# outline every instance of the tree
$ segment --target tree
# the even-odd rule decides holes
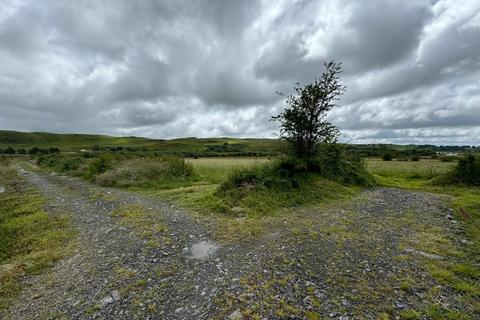
[[[288,106],[278,115],[272,117],[272,120],[280,122],[280,134],[281,138],[293,144],[296,157],[309,160],[315,155],[317,143],[335,143],[339,134],[339,130],[332,124],[325,119],[329,111],[336,106],[336,102],[345,91],[345,87],[341,83],[340,75],[342,71],[342,65],[333,61],[324,64],[326,69],[319,79],[315,79],[313,83],[307,84],[302,88],[298,82],[295,87],[295,93],[288,96],[286,102]]]

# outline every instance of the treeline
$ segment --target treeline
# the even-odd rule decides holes
[[[383,157],[387,155],[392,158],[397,159],[410,159],[420,157],[425,157],[436,158],[440,156],[444,153],[453,153],[476,152],[480,151],[480,148],[468,146],[445,146],[423,145],[411,145],[405,146],[380,144],[364,145],[347,144],[346,147],[346,151],[349,155],[361,158],[376,157]]]
[[[60,153],[60,152],[59,148],[55,147],[44,148],[34,147],[28,149],[22,148],[15,149],[11,147],[6,147],[8,148],[0,148],[0,154],[8,154],[12,155],[17,154],[22,155],[31,154],[29,155],[44,154],[53,154]]]

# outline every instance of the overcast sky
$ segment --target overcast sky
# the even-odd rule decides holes
[[[286,1],[194,0],[150,1],[146,0],[38,1],[0,0],[0,129],[31,131],[98,133],[166,138],[196,136],[274,137],[278,130],[268,119],[285,106],[277,91],[289,93],[296,82],[308,83],[323,72],[323,62],[333,59],[343,62],[343,76],[347,92],[329,118],[343,130],[342,140],[354,143],[377,142],[451,144],[480,144],[480,0],[364,0]]]

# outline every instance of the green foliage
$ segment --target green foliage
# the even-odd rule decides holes
[[[236,212],[233,208],[240,208],[242,212],[253,215],[262,215],[274,213],[287,208],[296,206],[323,203],[326,201],[351,194],[353,189],[324,178],[313,172],[304,172],[303,165],[294,167],[295,173],[289,172],[290,164],[282,167],[282,162],[279,161],[258,166],[234,170],[217,188],[213,195],[217,202],[215,206],[223,212]],[[213,198],[208,201],[214,203]]]
[[[462,184],[467,185],[480,186],[480,155],[467,154],[457,162],[457,164],[452,171],[448,173],[444,176],[438,179],[437,183],[444,184]]]
[[[342,71],[341,63],[331,62],[325,63],[325,70],[319,79],[315,79],[313,83],[308,84],[302,87],[298,82],[294,89],[296,94],[289,95],[286,102],[288,106],[278,115],[272,117],[272,120],[279,121],[281,130],[281,138],[291,143],[294,147],[296,157],[302,159],[311,159],[315,154],[315,148],[318,143],[328,143],[335,142],[338,136],[339,132],[337,128],[326,120],[327,114],[336,106],[336,102],[346,89],[341,83],[340,75]]]
[[[385,161],[392,161],[392,157],[391,153],[386,152],[386,154],[385,152],[382,156],[382,160]]]
[[[236,169],[220,184],[216,192],[217,197],[226,201],[228,207],[239,205],[245,207],[247,211],[266,213],[280,206],[288,207],[293,205],[306,204],[316,201],[322,201],[331,196],[331,191],[337,191],[341,194],[346,192],[347,188],[342,185],[373,186],[375,183],[373,178],[367,171],[361,160],[347,159],[342,148],[335,145],[325,145],[317,158],[308,161],[292,157],[284,158],[259,166]],[[324,186],[330,186],[331,190],[326,190]]]
[[[412,156],[411,159],[411,161],[417,162],[421,160],[420,159],[419,156]]]
[[[364,163],[361,158],[357,158],[347,157],[344,146],[336,144],[324,144],[319,147],[317,158],[313,162],[308,164],[308,169],[319,173],[325,177],[340,183],[368,187],[374,186],[376,183],[372,175],[368,172]]]
[[[185,162],[184,158],[170,157],[159,157],[151,155],[125,154],[95,153],[85,153],[81,154],[60,154],[39,156],[37,159],[37,164],[42,167],[47,167],[66,174],[82,177],[92,181],[96,181],[102,185],[123,187],[165,184],[176,181],[181,181],[193,176],[193,170],[191,165]]]
[[[162,158],[140,158],[121,161],[112,168],[97,176],[97,182],[102,185],[107,186],[118,186],[122,187],[141,186],[149,186],[161,184],[167,184],[176,181],[181,181],[193,175],[193,170],[191,165],[185,162],[183,158],[167,157]]]

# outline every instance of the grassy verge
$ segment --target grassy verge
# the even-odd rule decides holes
[[[43,200],[36,190],[25,188],[17,175],[13,166],[5,163],[0,163],[0,184],[5,190],[0,195],[0,309],[7,307],[9,303],[22,289],[21,281],[23,277],[40,273],[66,254],[67,250],[66,242],[72,237],[72,232],[69,227],[69,222],[67,218],[60,216],[51,216],[42,210]]]
[[[458,293],[463,301],[476,313],[480,315],[480,258],[479,254],[480,250],[480,187],[460,185],[441,185],[434,183],[439,176],[449,173],[455,164],[436,161],[404,162],[392,162],[370,161],[367,166],[380,183],[386,186],[418,190],[428,192],[449,195],[449,206],[454,209],[454,216],[457,221],[461,221],[465,232],[461,251],[455,253],[456,261],[434,261],[429,263],[424,267],[443,285],[449,287]],[[433,305],[427,313],[431,319],[470,319],[462,314],[449,312],[439,305]],[[442,249],[441,255],[449,254]],[[432,248],[425,248],[431,251]]]

